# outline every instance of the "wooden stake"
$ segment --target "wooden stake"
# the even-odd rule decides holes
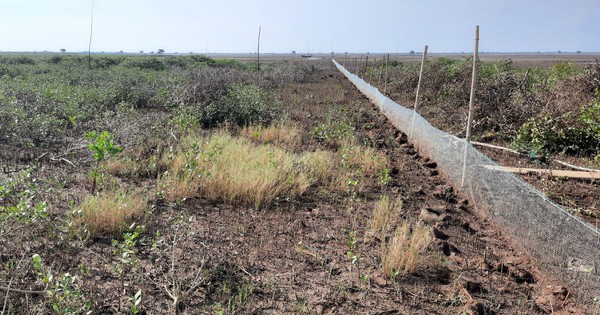
[[[260,42],[261,30],[261,26],[259,26],[258,38],[257,51],[257,68],[259,72],[260,70]]]
[[[359,60],[359,62],[357,66],[356,74],[360,77],[360,75],[362,68],[362,54]]]
[[[92,0],[92,6],[90,16],[90,33],[89,37],[88,54],[88,70],[91,70],[91,49],[93,33],[93,18],[94,14],[95,0]]]
[[[372,84],[372,80],[373,70],[375,67],[376,61],[376,57],[373,61],[373,66],[372,66],[370,71],[369,74],[369,84],[373,85]]]
[[[383,72],[383,68],[384,64],[383,60],[385,60],[385,56],[381,62],[379,74],[378,79],[377,88],[379,91],[380,86],[380,83],[382,78]]]
[[[345,52],[344,57],[343,64],[344,69],[345,67],[347,56],[347,52]]]
[[[385,72],[384,85],[383,94],[385,94],[387,89],[388,73],[389,63],[390,59],[390,55],[388,52],[385,68]]]
[[[417,112],[419,101],[420,91],[423,73],[425,61],[427,55],[428,47],[429,46],[425,45],[423,54],[422,59],[421,68],[420,68],[418,84],[416,94],[415,100],[415,104],[413,109],[413,113],[410,131],[409,132],[408,138],[410,141],[413,132],[415,120]]]
[[[365,60],[365,64],[363,74],[363,76],[366,80],[366,75],[367,71],[368,63],[369,56],[367,55]]]
[[[468,116],[465,144],[462,177],[461,184],[464,188],[465,183],[466,171],[466,166],[468,154],[468,149],[471,137],[472,120],[473,108],[474,103],[476,86],[477,78],[477,68],[478,54],[479,32],[479,26],[477,25],[475,29],[475,41],[473,63],[472,79],[470,96]]]

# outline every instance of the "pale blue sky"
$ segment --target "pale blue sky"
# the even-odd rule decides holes
[[[600,0],[349,0],[343,1],[329,0],[278,1],[272,0],[216,0],[210,1],[156,0],[95,0],[93,51],[151,51],[162,48],[169,52],[204,52],[207,46],[209,52],[255,52],[258,27],[262,25],[261,52],[305,52],[310,41],[310,52],[397,52],[420,51],[428,43],[431,52],[451,52],[472,51],[474,25],[480,25],[480,50],[485,52],[500,51],[508,52],[525,51],[600,51]],[[87,51],[91,0],[0,0],[0,51],[57,51],[62,48],[72,51]]]

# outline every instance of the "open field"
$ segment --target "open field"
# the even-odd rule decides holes
[[[95,56],[90,70],[81,56],[0,56],[0,159],[3,171],[0,180],[0,300],[6,313],[92,313],[255,314],[530,314],[598,312],[598,305],[583,305],[575,293],[538,269],[534,261],[518,247],[493,223],[476,215],[474,205],[444,179],[435,162],[421,155],[327,60],[269,59],[259,72],[252,63],[192,56],[136,57]],[[408,101],[411,87],[390,77],[391,95]],[[423,106],[427,113],[434,113],[433,103]]]

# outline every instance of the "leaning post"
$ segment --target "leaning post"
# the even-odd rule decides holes
[[[387,89],[388,74],[389,62],[390,58],[390,54],[388,52],[385,68],[385,72],[384,85],[383,94],[385,94]]]
[[[479,26],[477,25],[475,29],[475,42],[473,62],[472,78],[470,96],[468,116],[467,124],[463,165],[461,185],[463,188],[465,185],[466,170],[467,162],[468,152],[471,136],[472,122],[473,110],[475,98],[475,94],[477,78],[478,47],[479,39]]]
[[[420,68],[418,84],[416,94],[415,101],[412,118],[410,131],[409,132],[408,139],[410,140],[413,132],[415,120],[419,103],[420,90],[422,81],[423,72],[428,50],[428,46],[426,45],[425,45],[423,54],[422,59],[421,67]]]

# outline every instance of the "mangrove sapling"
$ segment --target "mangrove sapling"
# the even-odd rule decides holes
[[[106,131],[97,134],[94,130],[86,133],[86,139],[90,142],[88,146],[89,150],[94,154],[94,158],[95,164],[93,170],[89,173],[92,180],[91,194],[94,196],[98,179],[102,179],[102,175],[100,171],[100,163],[106,159],[108,155],[115,155],[121,152],[124,149],[113,141],[113,135]]]
[[[32,262],[35,272],[39,279],[45,287],[43,291],[47,294],[52,310],[57,314],[81,314],[91,309],[91,301],[86,298],[79,288],[77,281],[77,277],[69,274],[65,273],[57,277],[53,275],[51,268],[44,266],[41,257],[37,254],[32,255]]]
[[[121,292],[125,292],[125,276],[128,274],[132,274],[133,269],[137,267],[139,263],[136,254],[135,247],[142,238],[141,234],[145,231],[145,226],[138,226],[131,232],[123,233],[123,241],[119,242],[118,240],[112,240],[112,246],[115,248],[113,252],[119,262],[114,267],[115,270],[119,275],[121,282]],[[132,303],[130,309],[134,314],[140,311],[139,306],[141,299],[141,289],[130,300]],[[122,308],[121,301],[119,298],[119,312]],[[129,229],[133,229],[132,225]]]

